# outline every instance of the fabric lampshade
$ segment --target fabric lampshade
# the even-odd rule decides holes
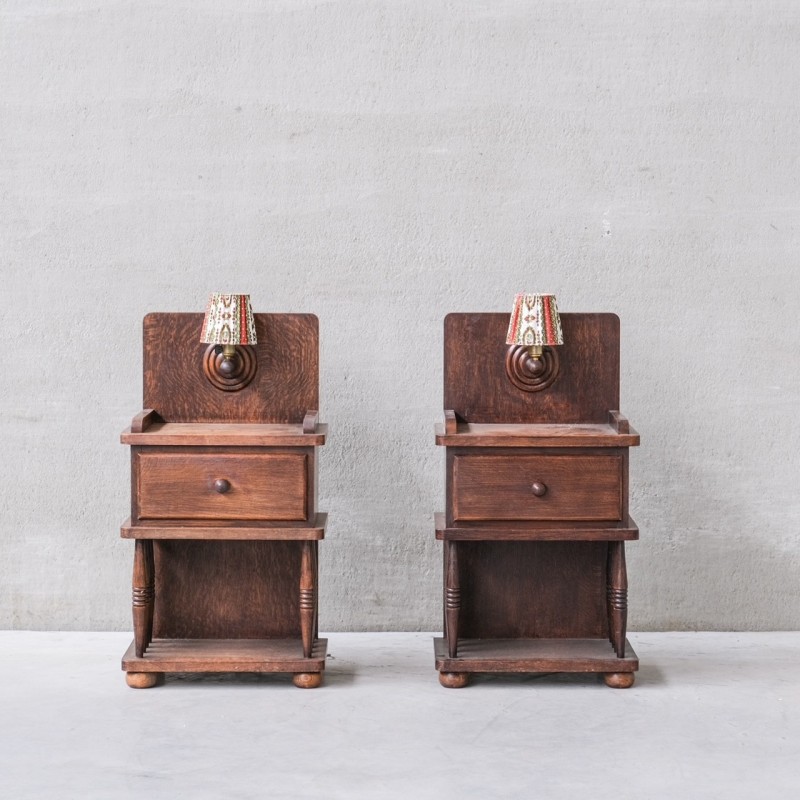
[[[249,294],[231,294],[211,293],[209,299],[205,315],[200,341],[207,344],[230,345],[252,345],[258,343]]]
[[[563,335],[555,295],[518,293],[515,297],[507,334],[506,345],[536,346],[563,345]]]

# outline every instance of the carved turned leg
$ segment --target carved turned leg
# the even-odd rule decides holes
[[[454,541],[445,541],[445,611],[446,633],[449,657],[454,659],[457,655],[459,618],[461,603],[461,594],[459,578],[457,546]]]
[[[609,638],[618,658],[624,657],[625,651],[627,615],[627,578],[624,545],[624,541],[614,541],[609,543],[607,592],[609,628]]]
[[[303,654],[304,658],[311,658],[318,625],[317,612],[317,580],[318,572],[317,541],[304,541],[302,545],[300,580],[300,620]],[[322,682],[322,672],[316,673],[297,673],[293,675],[293,684],[300,688],[318,688]]]
[[[147,646],[151,645],[153,634],[153,629],[155,602],[155,572],[154,549],[154,541],[148,540],[145,549],[145,563],[147,574],[147,582],[152,588],[151,600],[147,606],[146,628],[147,634]],[[163,674],[159,672],[160,678],[159,683],[163,683]]]
[[[313,552],[314,574],[314,586],[319,587],[318,553],[318,541],[313,541]],[[318,610],[319,606],[318,599],[318,588],[314,612],[314,623],[313,636],[315,640],[319,637],[318,615]]]
[[[142,658],[152,639],[152,631],[154,608],[154,575],[153,544],[152,540],[136,539],[135,544],[133,576],[132,605],[135,651],[137,657]]]
[[[303,541],[302,548],[300,584],[300,619],[303,654],[304,658],[310,658],[312,654],[316,605],[316,591],[313,541]]]

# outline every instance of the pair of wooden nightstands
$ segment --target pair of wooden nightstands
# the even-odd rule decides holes
[[[320,685],[328,646],[317,627],[318,543],[324,536],[326,517],[316,509],[317,446],[324,445],[327,427],[318,423],[318,321],[313,315],[255,314],[258,341],[248,356],[257,367],[251,384],[229,393],[209,381],[202,364],[206,348],[197,341],[203,314],[150,314],[144,321],[144,407],[121,439],[131,447],[132,484],[131,517],[122,527],[122,537],[135,539],[133,582],[134,640],[122,661],[129,686],[152,687],[168,672],[293,672],[295,685],[308,688]],[[529,391],[509,374],[508,349],[503,343],[506,314],[451,314],[445,319],[444,425],[437,426],[436,443],[446,448],[446,511],[436,515],[436,536],[444,542],[444,637],[435,640],[436,665],[443,686],[463,687],[474,672],[602,672],[609,686],[630,687],[638,661],[625,637],[627,599],[624,541],[639,538],[628,512],[628,449],[640,440],[619,412],[619,320],[611,314],[562,314],[565,345],[559,348],[557,374],[544,391]]]

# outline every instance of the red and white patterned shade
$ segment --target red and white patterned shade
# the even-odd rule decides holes
[[[563,345],[563,335],[555,295],[519,293],[515,296],[513,309],[511,314],[506,342],[509,345],[536,346]]]
[[[231,345],[251,345],[257,343],[255,325],[249,295],[239,294],[231,294],[211,293],[206,310],[200,341],[208,344]]]

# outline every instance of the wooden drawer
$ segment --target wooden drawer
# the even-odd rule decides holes
[[[143,519],[188,519],[304,521],[309,517],[309,459],[307,453],[243,453],[225,452],[209,453],[149,451],[145,449],[134,458],[137,483],[138,518]]]
[[[550,520],[599,521],[620,520],[622,515],[622,492],[623,460],[620,455],[521,455],[456,455],[453,460],[452,475],[452,501],[453,519],[461,521],[496,520],[546,521]]]

